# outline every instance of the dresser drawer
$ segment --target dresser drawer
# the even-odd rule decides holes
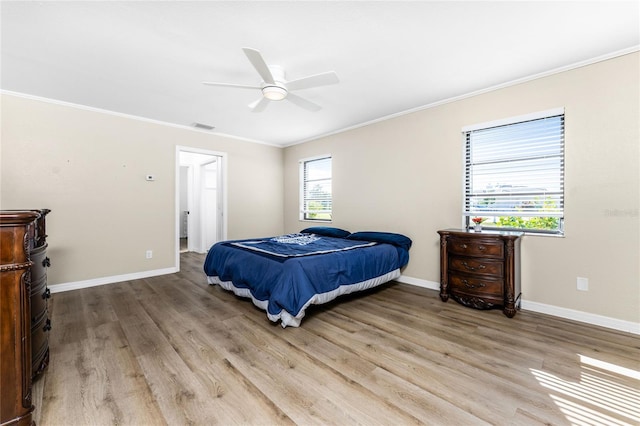
[[[504,258],[504,245],[501,241],[476,239],[456,238],[450,238],[447,246],[449,253],[466,256],[490,257],[500,259]]]
[[[46,276],[41,278],[39,282],[32,283],[31,296],[31,319],[32,323],[38,322],[41,318],[43,316],[47,314],[47,308],[48,300],[50,296],[50,292],[46,285]]]
[[[49,331],[51,328],[51,324],[50,319],[44,316],[36,323],[32,324],[31,333],[32,363],[33,361],[34,366],[39,365],[42,359],[45,355],[48,349],[48,343]]]
[[[499,260],[494,260],[479,258],[465,257],[451,256],[449,259],[449,268],[453,271],[458,271],[470,274],[486,274],[498,277],[504,277],[504,263]]]
[[[487,297],[502,298],[503,296],[504,280],[484,277],[476,277],[455,273],[451,273],[449,279],[450,279],[449,283],[452,293],[462,293],[470,295],[474,295]]]
[[[32,282],[40,280],[44,276],[45,276],[47,271],[46,268],[49,262],[46,256],[47,244],[45,243],[44,245],[39,247],[32,250],[30,254],[30,259],[33,263],[33,266],[31,268],[31,278]]]

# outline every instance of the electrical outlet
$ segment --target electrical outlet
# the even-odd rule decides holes
[[[146,253],[146,257],[147,259],[151,259],[153,256],[153,251],[151,250],[147,250]]]
[[[588,291],[589,287],[588,278],[578,277],[577,278],[577,290],[584,291]]]

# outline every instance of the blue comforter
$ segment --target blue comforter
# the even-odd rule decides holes
[[[266,311],[270,321],[281,321],[282,326],[298,326],[308,305],[325,303],[343,294],[370,288],[399,277],[401,268],[408,262],[408,248],[379,242],[327,237],[313,234],[291,234],[277,237],[247,240],[226,241],[215,244],[209,251],[205,261],[204,268],[210,284],[217,284],[241,296],[251,298],[255,304]]]

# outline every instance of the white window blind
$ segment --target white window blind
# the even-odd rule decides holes
[[[301,220],[319,220],[326,221],[331,220],[332,208],[332,164],[331,157],[324,157],[300,161],[302,178],[301,193]]]
[[[564,113],[491,127],[465,131],[465,195],[463,215],[499,218],[500,216],[545,218],[550,217],[563,218],[564,212]],[[494,219],[494,225],[498,225],[498,220]]]

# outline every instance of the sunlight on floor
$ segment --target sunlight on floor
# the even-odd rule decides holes
[[[567,418],[574,425],[640,425],[640,371],[634,370],[578,354],[581,363],[580,380],[576,381],[566,380],[548,372],[532,369],[531,372],[541,385],[551,391],[549,395]]]

